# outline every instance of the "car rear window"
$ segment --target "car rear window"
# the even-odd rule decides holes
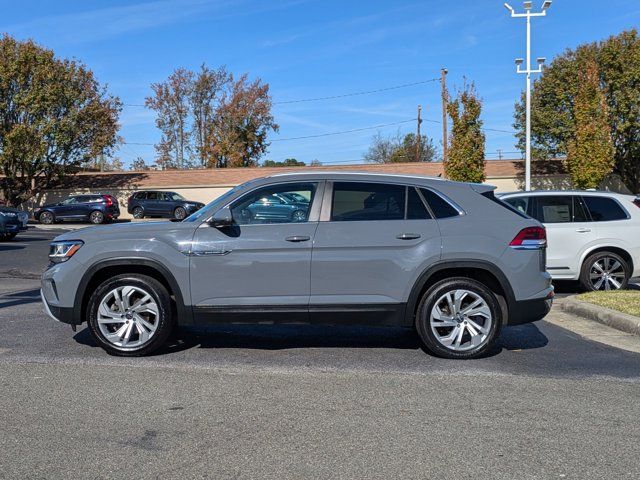
[[[420,189],[421,192],[436,218],[446,218],[459,216],[460,212],[439,195],[428,189]]]
[[[598,196],[585,196],[582,197],[590,214],[593,221],[611,221],[627,219],[629,214],[614,200],[610,198]]]

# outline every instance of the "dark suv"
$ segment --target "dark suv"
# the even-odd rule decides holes
[[[27,230],[28,215],[27,213],[13,208],[0,205],[0,241],[11,240],[21,231]]]
[[[91,194],[86,195],[78,195],[72,196],[61,202],[46,205],[38,209],[34,214],[35,219],[44,224],[50,224],[64,220],[81,221],[89,221],[94,224],[98,224],[117,219],[121,213],[118,204],[117,199],[111,195]]]
[[[178,220],[182,220],[204,206],[202,202],[191,201],[186,199],[176,192],[158,191],[139,191],[132,195],[128,200],[128,213],[132,214],[134,218],[140,219],[146,216],[153,217],[174,218]]]
[[[545,270],[546,235],[540,223],[495,198],[491,186],[450,182],[426,177],[323,172],[283,174],[251,181],[229,191],[183,221],[170,224],[162,222],[135,223],[83,229],[58,236],[50,246],[51,265],[42,276],[42,297],[49,316],[75,326],[86,321],[96,342],[112,354],[128,356],[148,354],[161,347],[175,326],[209,323],[305,323],[397,325],[416,329],[428,349],[439,356],[468,359],[485,353],[496,343],[501,327],[539,320],[549,311],[553,294],[550,276]],[[242,213],[258,202],[276,197],[289,198],[306,207],[303,215],[281,215],[279,202],[267,202],[259,216]]]

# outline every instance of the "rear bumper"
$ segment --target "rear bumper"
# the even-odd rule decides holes
[[[548,314],[552,306],[554,295],[553,286],[547,296],[539,298],[520,301],[515,301],[508,307],[508,317],[506,325],[519,325],[534,322],[542,319]]]

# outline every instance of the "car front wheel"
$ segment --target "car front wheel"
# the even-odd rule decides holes
[[[140,356],[148,354],[158,349],[164,344],[171,332],[173,325],[169,293],[163,285],[153,278],[138,274],[123,274],[105,281],[93,293],[88,304],[88,323],[91,334],[97,343],[110,354],[121,356]]]
[[[599,252],[588,257],[583,264],[580,277],[581,286],[587,291],[626,289],[631,275],[631,270],[628,264],[623,258],[616,254],[611,252]]]
[[[435,284],[425,292],[419,305],[416,317],[416,328],[427,349],[436,356],[455,359],[468,359],[480,357],[493,347],[501,329],[502,321],[501,309],[496,295],[480,282],[468,278],[461,277],[443,280]]]
[[[177,207],[174,211],[174,218],[178,220],[182,220],[187,217],[186,213],[186,210],[182,207]]]

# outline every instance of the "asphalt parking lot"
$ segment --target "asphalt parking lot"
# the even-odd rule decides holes
[[[178,332],[161,354],[139,360],[110,357],[94,344],[84,328],[73,334],[69,326],[56,323],[41,313],[37,278],[46,263],[47,244],[57,232],[31,230],[10,243],[0,243],[0,453],[0,478],[369,478],[640,478],[640,401],[640,338],[566,315],[556,307],[545,322],[503,329],[499,347],[486,358],[465,362],[441,360],[425,354],[412,331],[388,328],[276,326],[221,326]]]

